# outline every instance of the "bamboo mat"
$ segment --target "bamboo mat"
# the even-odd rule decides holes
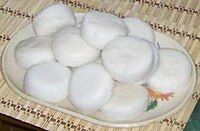
[[[0,0],[0,49],[1,53],[5,45],[13,38],[14,34],[26,25],[31,22],[37,12],[49,4],[57,2],[62,2],[72,7],[73,11],[80,12],[91,10],[95,10],[107,12],[114,14],[120,17],[133,16],[137,16],[148,22],[153,28],[153,29],[170,37],[182,44],[191,55],[197,68],[197,74],[200,75],[200,0],[54,0],[4,0]],[[151,131],[179,131],[183,130],[200,96],[200,76],[198,79],[196,90],[188,102],[181,111],[159,122],[154,123],[145,126],[133,128],[113,128],[101,126],[82,120],[36,103],[27,100],[17,95],[8,87],[0,74],[0,112],[20,120],[48,130],[87,130],[91,131],[102,130],[123,130],[142,131],[146,130]]]

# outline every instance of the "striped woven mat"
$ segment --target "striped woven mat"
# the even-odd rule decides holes
[[[191,55],[197,68],[197,74],[200,75],[200,0],[30,0],[0,0],[0,51],[2,51],[5,46],[15,34],[15,33],[28,24],[33,20],[35,14],[47,5],[57,2],[62,2],[70,6],[75,12],[84,12],[90,10],[95,10],[107,12],[114,14],[120,17],[135,16],[140,17],[151,25],[153,29],[170,37],[182,44]],[[125,130],[142,131],[146,130],[151,131],[176,131],[183,130],[200,96],[200,76],[198,79],[196,90],[188,102],[181,111],[159,122],[153,123],[145,126],[133,128],[116,128],[106,127],[94,124],[69,115],[33,102],[27,100],[17,95],[8,87],[0,74],[0,113],[8,115],[12,117],[36,126],[49,130],[82,130],[86,131],[107,130],[111,131],[114,130]]]

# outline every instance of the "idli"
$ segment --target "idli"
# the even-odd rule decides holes
[[[149,24],[148,24],[141,19],[140,18],[128,17],[123,19],[125,23],[128,28],[129,32],[128,35],[130,35],[138,37],[142,39],[144,39],[150,42],[152,42],[153,45],[155,42],[155,36],[154,32]]]
[[[154,54],[153,49],[151,44],[150,44],[146,41],[133,36],[129,36],[127,37],[118,37],[108,43],[108,45],[103,49],[102,54],[102,60],[103,64],[106,69],[115,80],[122,82],[131,82],[137,84],[143,84],[140,82],[144,82],[144,81],[151,72],[154,67]]]
[[[24,91],[31,96],[48,102],[59,102],[66,99],[67,98],[68,86],[71,74],[71,73],[70,69],[66,67],[59,63],[55,62],[45,62],[33,66],[26,72],[24,80]]]
[[[91,62],[95,60],[99,57],[100,53],[100,51],[96,49],[91,46],[84,40],[83,39],[80,34],[80,28],[75,27],[71,26],[68,26],[66,27],[57,33],[55,34],[53,42],[53,47],[52,45],[54,55],[55,55],[56,60],[58,60],[58,61],[66,66],[75,67]]]
[[[146,89],[144,87],[140,86],[136,86],[119,83],[118,84],[113,90],[113,93],[111,97],[108,102],[104,105],[102,107],[100,110],[107,118],[112,120],[115,121],[122,121],[134,119],[136,120],[137,118],[138,117],[147,110],[148,100],[148,93]]]
[[[52,35],[56,32],[62,28],[67,25],[75,25],[76,21],[76,18],[73,13],[69,7],[63,4],[57,3],[58,4],[53,4],[45,8],[36,15],[34,19],[32,24],[33,26],[34,32],[35,30],[36,35]]]
[[[157,70],[155,72],[150,78],[148,82],[149,88],[153,89],[155,91],[162,93],[166,93],[175,92],[183,87],[184,87],[185,83],[187,83],[190,77],[191,73],[192,65],[191,67],[191,62],[187,55],[178,50],[174,49],[161,48],[159,51],[160,57],[160,63]]]
[[[54,58],[51,47],[52,41],[53,40],[49,37],[43,36],[39,36],[37,37],[32,37],[24,40],[19,43],[16,47],[14,52],[15,56],[15,58],[18,64],[22,67],[26,69],[29,68],[34,65],[39,63],[44,62],[53,61],[54,59]]]
[[[107,72],[104,69],[102,65],[94,63],[89,64],[85,65],[79,67],[74,71],[72,76],[68,94],[68,98],[71,104],[83,113],[87,114],[96,111],[104,104],[108,101],[111,96],[111,93],[114,82]]]
[[[108,42],[114,38],[118,36],[123,36],[127,35],[127,32],[128,30],[125,24],[121,19],[116,16],[106,13],[102,12],[93,11],[86,13],[82,24],[82,35],[83,37],[89,44],[98,49],[103,49]]]

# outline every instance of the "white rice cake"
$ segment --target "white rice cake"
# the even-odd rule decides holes
[[[27,69],[36,64],[43,62],[54,61],[54,58],[51,47],[52,41],[53,40],[49,37],[41,36],[37,37],[34,37],[28,38],[20,42],[16,47],[14,53],[15,54],[15,58],[18,64],[22,67],[26,69]]]
[[[24,82],[24,88],[23,88],[25,92],[26,93],[33,97],[49,102],[59,102],[65,100],[67,97],[68,87],[71,75],[71,73],[70,69],[66,67],[59,63],[55,62],[44,62],[31,67],[26,73],[25,75]]]
[[[125,24],[122,19],[121,19],[116,16],[106,13],[94,11],[93,11],[86,13],[82,24],[82,35],[83,37],[89,44],[98,49],[103,49],[109,41],[118,36],[123,36],[127,35],[127,32],[128,30]]]
[[[113,121],[123,121],[127,120],[136,119],[143,113],[147,110],[148,102],[148,93],[146,89],[144,87],[140,86],[136,86],[119,83],[118,83],[116,87],[114,88],[112,96],[108,102],[104,105],[102,107],[100,110],[107,118]]]
[[[81,29],[73,26],[67,26],[55,34],[53,42],[53,52],[55,56],[56,60],[58,60],[58,61],[66,66],[73,67],[77,67],[81,65],[86,64],[95,60],[98,58],[99,58],[100,52],[100,51],[96,49],[91,46],[81,37],[80,33]]]
[[[63,4],[57,3],[55,4],[53,4],[45,8],[36,15],[34,19],[32,24],[33,26],[34,32],[35,30],[36,35],[52,35],[56,32],[64,27],[64,26],[69,25],[75,25],[76,21],[76,18],[73,13],[69,7]]]
[[[107,72],[105,70],[102,65],[94,63],[89,64],[85,65],[79,67],[74,71],[72,76],[70,85],[69,90],[68,98],[71,104],[75,106],[79,111],[85,114],[88,114],[98,110],[98,109],[108,101],[111,96],[111,93],[114,82]]]
[[[172,49],[162,48],[159,50],[160,56],[160,63],[157,70],[155,72],[150,78],[148,82],[149,87],[155,91],[162,93],[166,93],[175,92],[179,89],[181,89],[185,83],[187,83],[191,75],[192,67],[191,62],[187,55],[182,52],[175,49]]]

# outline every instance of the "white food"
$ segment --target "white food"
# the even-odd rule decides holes
[[[66,25],[74,25],[76,21],[76,19],[73,13],[70,9],[70,8],[63,4],[58,4],[58,3],[49,6],[45,8],[36,15],[33,21],[33,28],[36,34],[39,35],[52,35],[60,29],[64,27]]]
[[[104,105],[102,107],[100,110],[106,117],[114,121],[122,121],[134,119],[137,120],[137,116],[138,117],[147,110],[148,100],[148,95],[147,91],[144,87],[140,86],[135,86],[131,85],[121,84],[117,83],[119,84],[114,88],[112,96],[108,102]]]
[[[106,46],[102,52],[102,58],[103,64],[113,78],[117,80],[117,81],[126,82],[140,83],[144,81],[154,67],[154,53],[152,47],[152,45],[148,43],[148,42],[138,38],[130,36],[126,37],[119,37],[113,40]]]
[[[91,113],[98,110],[101,106],[107,102],[111,96],[111,92],[114,82],[107,72],[104,69],[100,64],[92,63],[90,64],[84,65],[76,69],[73,73],[69,89],[68,98],[72,105],[74,105],[77,109],[86,114]]]
[[[159,52],[160,54],[160,63],[157,70],[156,71],[150,78],[148,83],[150,88],[157,92],[164,93],[175,92],[185,86],[183,85],[186,83],[187,83],[191,74],[191,64],[190,60],[187,56],[187,55],[175,49],[167,49],[161,48]]]
[[[45,37],[39,36],[41,37],[32,37],[24,40],[19,43],[16,47],[14,52],[15,54],[15,58],[18,64],[22,67],[26,69],[29,68],[34,65],[39,63],[44,62],[53,61],[54,59],[54,58],[51,47],[52,41],[53,40],[49,37]]]
[[[44,62],[46,63],[41,63],[31,67],[26,73],[24,80],[24,91],[28,94],[36,98],[49,102],[59,102],[66,99],[67,98],[68,86],[71,74],[71,73],[70,69],[56,62]]]
[[[94,47],[98,49],[103,49],[108,42],[114,38],[118,36],[123,36],[127,35],[127,30],[128,30],[126,26],[122,20],[116,16],[106,13],[94,11],[88,13],[86,13],[82,24],[82,35],[85,40]]]
[[[145,22],[139,18],[127,17],[129,18],[125,18],[123,19],[128,28],[129,32],[128,34],[134,36],[138,37],[142,39],[144,39],[150,42],[155,43],[155,35],[150,25]]]
[[[80,35],[80,28],[75,27],[71,26],[68,26],[66,27],[57,33],[55,34],[53,42],[53,52],[55,56],[56,60],[58,60],[58,61],[66,66],[75,67],[91,62],[95,60],[99,57],[100,53],[100,51],[90,46]]]

